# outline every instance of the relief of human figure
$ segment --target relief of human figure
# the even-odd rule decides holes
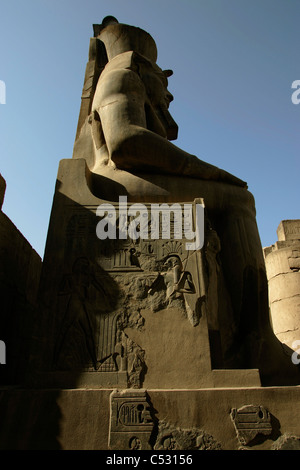
[[[112,301],[105,288],[96,278],[95,272],[95,268],[90,260],[85,257],[80,257],[74,261],[71,275],[64,277],[59,298],[59,305],[62,312],[61,322],[57,336],[54,357],[55,366],[61,369],[77,369],[81,367],[91,367],[97,370],[102,358],[98,356],[101,348],[97,344],[99,332],[99,325],[102,325],[101,318],[106,318],[108,313],[112,311]]]
[[[158,286],[161,285],[162,281],[166,289],[166,300],[169,304],[175,298],[181,298],[183,294],[191,294],[195,293],[195,289],[192,278],[191,273],[184,271],[182,263],[179,257],[175,255],[171,255],[166,258],[163,267],[163,271],[159,273],[157,277],[152,284],[149,289],[148,294],[152,295],[155,291]]]
[[[81,366],[86,366],[91,364],[96,367],[97,358],[96,357],[96,346],[94,337],[95,325],[95,317],[88,293],[91,275],[89,261],[83,257],[76,260],[72,269],[72,276],[69,282],[70,286],[64,288],[65,292],[61,297],[68,302],[67,303],[58,337],[57,338],[54,359],[55,365],[59,368],[75,369]]]

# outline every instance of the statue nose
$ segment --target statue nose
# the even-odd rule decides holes
[[[173,95],[169,92],[167,90],[166,96],[165,94],[165,99],[167,106],[168,108],[169,106],[169,105],[174,99]]]
[[[174,96],[169,92],[167,92],[167,98],[169,102],[169,103],[173,101],[174,100]]]

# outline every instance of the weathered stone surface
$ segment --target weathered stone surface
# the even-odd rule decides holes
[[[60,220],[60,232],[49,236],[46,251],[41,282],[41,305],[48,313],[42,319],[39,329],[41,344],[45,344],[44,354],[39,367],[46,372],[45,379],[52,382],[54,372],[60,386],[64,371],[68,386],[86,379],[86,383],[95,386],[121,386],[121,377],[125,377],[122,385],[135,388],[144,387],[144,382],[156,387],[162,380],[161,374],[167,367],[169,371],[164,376],[164,387],[183,387],[182,372],[190,362],[191,370],[186,376],[186,383],[196,389],[201,383],[211,384],[211,378],[208,383],[203,378],[211,373],[209,345],[204,313],[200,302],[205,293],[204,267],[201,263],[201,253],[187,253],[181,241],[156,240],[148,241],[113,240],[99,241],[95,235],[98,220],[94,214],[100,201],[89,196],[89,207],[70,204],[71,197],[63,199],[60,192],[54,204],[55,219]],[[174,357],[183,330],[190,339],[182,350],[182,355]],[[157,350],[158,335],[162,335],[161,356]],[[148,338],[146,351],[141,342],[142,338]],[[64,174],[71,183],[73,173],[69,172]],[[53,263],[51,253],[56,254],[57,263]],[[67,189],[74,186],[64,185],[62,180],[61,188]],[[79,161],[73,160],[72,165],[78,166]],[[38,350],[37,361],[42,359]],[[178,274],[179,284],[174,284]],[[151,359],[159,356],[159,362]]]
[[[300,219],[295,219],[291,220],[285,220],[281,221],[277,229],[277,233],[278,239],[279,241],[298,240],[300,239]]]
[[[115,390],[110,397],[110,419],[109,442],[108,447],[112,450],[151,450],[153,445],[151,442],[152,435],[154,428],[154,422],[151,410],[151,404],[145,390],[125,390],[119,391]]]
[[[0,394],[0,409],[1,415],[0,450],[20,450],[24,449],[39,450],[55,449],[68,450],[107,450],[110,424],[110,397],[113,389],[92,390],[88,389],[51,390],[15,389],[1,389]],[[239,409],[245,403],[267,403],[269,413],[276,417],[277,427],[270,436],[266,436],[256,444],[250,443],[247,448],[253,450],[271,450],[272,446],[281,435],[300,436],[299,420],[300,404],[298,387],[251,388],[212,389],[192,390],[148,390],[147,393],[153,409],[156,423],[168,423],[171,430],[188,431],[187,436],[196,436],[190,431],[196,431],[198,437],[205,434],[205,442],[219,443],[223,450],[237,450],[241,448],[229,411],[233,408]],[[151,445],[159,444],[158,437],[163,435],[157,432]]]
[[[285,220],[280,223],[277,230],[278,240],[274,245],[264,248],[264,252],[268,284],[270,312],[274,331],[279,340],[286,346],[286,351],[290,350],[290,354],[299,348],[300,332],[300,247],[299,220]]]
[[[283,434],[285,435],[279,437],[274,443],[271,448],[271,450],[300,450],[300,439],[298,436],[294,436],[289,434]]]
[[[174,426],[164,421],[160,421],[158,427],[158,434],[156,442],[154,446],[154,450],[221,450],[221,445],[211,435],[200,429],[183,429]]]
[[[238,409],[231,410],[231,418],[234,424],[239,442],[243,445],[247,445],[256,438],[257,435],[269,436],[272,432],[271,418],[269,412],[264,407],[255,405],[246,405]]]

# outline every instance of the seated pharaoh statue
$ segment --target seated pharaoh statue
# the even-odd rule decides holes
[[[93,144],[93,151],[89,158],[89,166],[94,173],[104,174],[106,167],[133,172],[142,172],[185,176],[207,180],[221,181],[244,187],[245,183],[234,176],[187,153],[169,142],[177,138],[178,128],[168,109],[173,97],[168,90],[168,77],[174,73],[170,70],[163,70],[156,64],[157,54],[156,44],[149,34],[138,28],[118,23],[113,17],[104,20],[100,33],[97,38],[104,45],[107,56],[107,63],[99,78],[95,91],[89,120]],[[76,154],[79,153],[80,140],[76,144]]]
[[[177,126],[168,110],[173,97],[168,90],[168,79],[172,74],[172,70],[163,70],[156,64],[157,50],[155,42],[148,33],[139,28],[119,23],[114,17],[106,17],[100,25],[94,25],[94,35],[90,43],[89,60],[86,71],[78,126],[73,155],[74,159],[85,159],[89,175],[88,184],[91,192],[97,197],[106,201],[118,201],[119,195],[126,195],[130,202],[190,202],[202,197],[205,207],[206,227],[204,249],[207,277],[206,300],[208,326],[213,368],[234,369],[259,369],[262,383],[268,385],[294,384],[298,382],[298,374],[289,356],[275,337],[269,321],[268,290],[262,247],[257,227],[254,199],[245,182],[223,170],[203,161],[179,148],[171,142],[177,138]]]

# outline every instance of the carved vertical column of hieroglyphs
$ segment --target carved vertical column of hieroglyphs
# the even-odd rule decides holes
[[[264,252],[269,288],[269,298],[270,314],[274,331],[279,340],[295,351],[298,347],[296,341],[300,341],[300,219],[296,220],[285,220],[280,222],[277,230],[278,240],[274,245],[264,248]]]

